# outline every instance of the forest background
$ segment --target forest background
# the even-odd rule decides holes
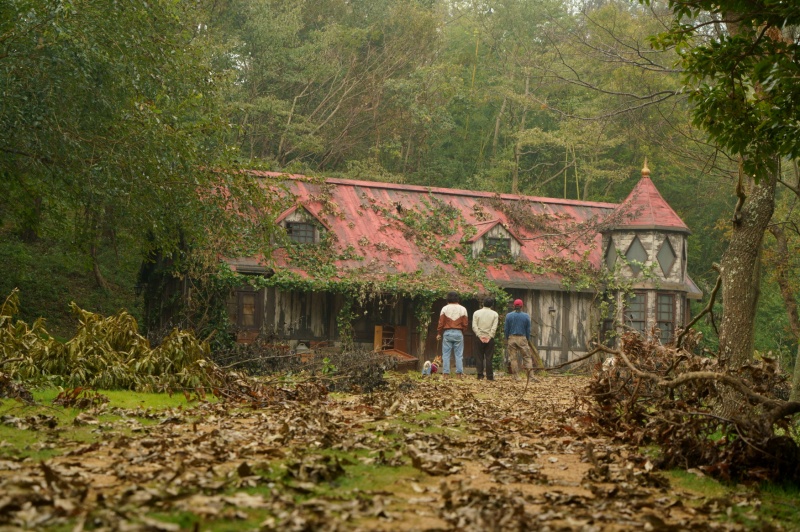
[[[272,227],[264,219],[247,222],[231,215],[230,203],[270,210],[270,200],[238,169],[257,168],[315,175],[619,203],[632,190],[646,156],[657,188],[692,230],[688,270],[707,295],[711,291],[730,232],[740,166],[736,155],[717,148],[692,122],[693,105],[675,46],[652,47],[650,37],[668,29],[675,13],[666,2],[523,0],[324,0],[148,2],[13,0],[0,6],[0,260],[0,294],[21,288],[21,319],[47,318],[49,330],[61,338],[71,335],[68,301],[104,314],[125,308],[140,317],[142,304],[136,292],[138,267],[157,250],[174,259],[210,265],[219,254],[243,253],[268,243]],[[799,273],[796,194],[780,188],[763,258],[755,347],[762,353],[773,352],[790,372],[797,352],[796,309]],[[799,182],[796,159],[783,163],[780,179],[789,184]],[[706,346],[716,349],[714,327],[703,321]],[[723,30],[709,18],[708,36]],[[232,194],[214,194],[224,184]]]

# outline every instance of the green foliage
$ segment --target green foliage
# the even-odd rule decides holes
[[[796,82],[800,45],[790,29],[800,24],[800,10],[795,2],[775,2],[767,0],[726,2],[724,6],[712,0],[670,0],[669,6],[675,14],[672,26],[653,41],[663,47],[675,46],[681,57],[681,66],[689,87],[690,100],[694,104],[693,119],[719,146],[742,157],[744,170],[758,179],[775,170],[776,157],[797,158],[800,154],[800,108],[796,103],[800,98],[800,88]],[[708,32],[710,17],[727,22],[727,30]]]
[[[323,375],[330,375],[336,373],[337,369],[335,365],[331,361],[329,357],[325,357],[322,361],[322,367],[321,371]]]
[[[23,322],[12,318],[18,306],[18,297],[15,291],[7,299],[0,312],[0,352],[4,360],[13,360],[2,368],[13,378],[27,382],[72,388],[83,387],[148,391],[179,390],[210,390],[213,365],[208,359],[210,353],[208,344],[199,342],[192,334],[175,329],[155,348],[151,348],[149,342],[139,334],[136,320],[124,310],[108,318],[81,309],[73,303],[71,307],[79,323],[76,336],[64,343],[51,338],[39,320],[30,328]]]
[[[142,313],[141,304],[134,291],[136,273],[140,263],[138,252],[129,240],[118,238],[115,246],[105,247],[98,255],[98,264],[108,284],[108,291],[98,287],[92,273],[92,266],[88,258],[70,242],[62,240],[51,234],[49,224],[44,224],[45,236],[35,243],[23,243],[8,230],[0,230],[0,268],[4,273],[0,278],[0,294],[10,294],[16,287],[24,296],[15,315],[31,324],[40,317],[46,318],[47,331],[58,339],[70,338],[75,332],[75,321],[70,313],[68,302],[73,301],[83,308],[102,314],[110,314],[124,308],[138,319]]]
[[[229,83],[227,73],[212,66],[215,53],[222,52],[201,23],[209,16],[203,3],[177,2],[120,3],[92,0],[73,6],[50,0],[4,2],[0,16],[0,77],[3,82],[3,104],[0,108],[0,173],[9,190],[0,200],[0,208],[25,240],[33,241],[48,233],[64,241],[72,241],[90,262],[98,286],[107,286],[97,261],[100,248],[121,238],[131,238],[138,249],[174,253],[186,242],[211,244],[206,227],[215,226],[230,235],[261,237],[257,224],[241,214],[266,200],[260,190],[248,179],[234,172],[224,173],[230,153],[222,139],[228,127],[220,110],[220,93]]]

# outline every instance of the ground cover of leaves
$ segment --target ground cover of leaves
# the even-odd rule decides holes
[[[501,376],[491,383],[470,378],[445,380],[398,374],[383,391],[359,395],[328,395],[318,386],[274,395],[273,401],[203,403],[195,407],[157,411],[114,408],[115,421],[103,421],[109,405],[99,404],[80,414],[73,423],[94,427],[91,442],[76,442],[59,437],[66,428],[47,416],[4,416],[2,422],[23,432],[35,430],[39,447],[56,448],[59,454],[40,461],[7,454],[0,458],[0,529],[115,530],[583,530],[737,530],[743,526],[728,518],[758,507],[759,502],[748,492],[707,499],[675,487],[638,450],[592,434],[583,423],[586,414],[576,407],[575,397],[585,393],[586,378],[557,376],[540,377],[526,389],[525,382]],[[773,527],[750,514],[748,518],[762,529]]]

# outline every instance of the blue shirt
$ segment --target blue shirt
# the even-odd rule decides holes
[[[505,318],[504,329],[506,339],[511,335],[523,335],[530,341],[531,321],[529,316],[527,313],[519,311],[515,311],[507,314]]]

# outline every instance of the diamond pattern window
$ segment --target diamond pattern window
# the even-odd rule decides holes
[[[613,270],[618,256],[613,240],[610,240],[605,256],[606,265],[609,270]]]
[[[648,256],[646,251],[638,238],[636,236],[625,254],[627,260],[631,263],[630,266],[633,272],[634,276],[638,276],[642,269],[641,264],[644,264],[647,260]],[[634,264],[633,261],[637,261],[639,264]]]
[[[305,244],[308,243],[315,244],[315,229],[313,224],[302,222],[286,222],[286,233],[293,242]]]
[[[668,276],[677,258],[677,256],[673,249],[669,239],[666,238],[657,255],[657,259],[665,277]]]

